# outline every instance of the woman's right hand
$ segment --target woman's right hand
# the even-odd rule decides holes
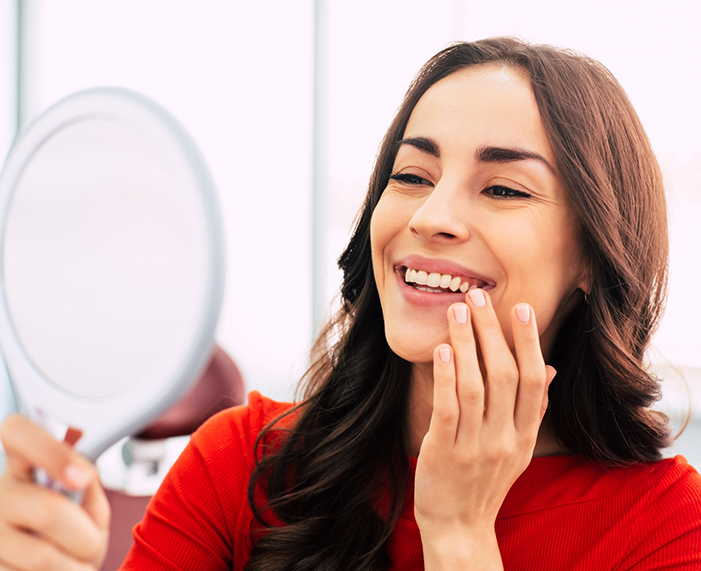
[[[109,504],[100,484],[96,468],[65,443],[56,441],[41,428],[23,416],[15,414],[9,416],[2,425],[0,433],[7,457],[7,467],[0,479],[0,570],[37,570],[86,571],[99,569],[106,554],[110,513]],[[61,483],[64,488],[71,491],[84,491],[83,502],[79,505],[60,493],[37,485],[33,480],[34,468],[43,468],[52,479]]]

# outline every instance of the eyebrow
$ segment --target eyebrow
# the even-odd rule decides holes
[[[478,161],[492,163],[505,163],[530,159],[539,161],[545,165],[552,173],[556,175],[555,169],[546,158],[535,152],[517,148],[508,148],[489,146],[484,146],[477,150],[476,155]]]
[[[394,144],[392,150],[395,155],[401,146],[406,144],[414,147],[437,158],[440,158],[440,150],[438,144],[433,139],[426,137],[410,137],[398,141]]]
[[[482,146],[476,152],[476,158],[479,162],[492,163],[506,163],[524,160],[536,160],[542,163],[554,174],[556,174],[555,168],[550,163],[547,159],[538,153],[518,148],[510,148],[491,146]],[[394,146],[394,152],[398,151],[401,146],[406,144],[414,147],[437,158],[440,158],[440,148],[437,142],[428,137],[410,137],[398,141]]]

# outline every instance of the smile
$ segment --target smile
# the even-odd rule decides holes
[[[473,289],[486,286],[487,282],[474,277],[453,276],[449,274],[442,274],[435,272],[429,273],[424,270],[418,270],[405,267],[404,281],[409,284],[419,291],[431,293],[439,293],[458,292],[465,293]]]

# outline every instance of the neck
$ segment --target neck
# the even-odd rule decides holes
[[[418,457],[422,441],[428,430],[430,423],[433,407],[433,386],[432,363],[413,365],[410,391],[407,414],[407,452],[414,457]],[[546,413],[540,428],[532,457],[547,456],[568,453],[567,449],[557,442],[548,413]]]

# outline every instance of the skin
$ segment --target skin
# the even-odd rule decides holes
[[[527,75],[520,70],[496,65],[483,65],[460,70],[434,84],[419,101],[409,120],[394,164],[393,175],[373,214],[371,233],[373,264],[390,348],[413,364],[408,419],[410,453],[418,455],[414,509],[422,538],[426,569],[502,569],[494,528],[497,512],[512,485],[534,456],[562,452],[547,422],[541,424],[547,405],[547,387],[556,373],[545,362],[560,324],[587,289],[587,274],[581,250],[577,221],[567,199]],[[418,304],[404,289],[402,263],[409,255],[456,264],[481,276],[488,283],[455,302],[455,296],[446,296],[446,303]],[[486,147],[512,150],[508,153],[480,153]]]
[[[66,444],[55,440],[42,429],[21,415],[11,415],[4,421],[0,434],[7,456],[7,469],[0,479],[0,570],[36,570],[85,571],[99,569],[106,554],[110,513],[109,505],[101,486],[96,468]],[[33,469],[40,466],[68,491],[84,490],[84,496],[80,506],[61,494],[33,484]]]

